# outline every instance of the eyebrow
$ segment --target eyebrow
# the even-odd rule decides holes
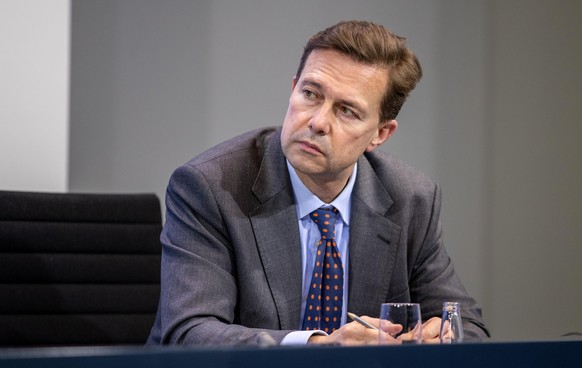
[[[304,78],[306,79],[302,79],[300,84],[304,86],[304,85],[308,85],[313,86],[319,89],[324,89],[322,84],[318,82],[308,78]]]

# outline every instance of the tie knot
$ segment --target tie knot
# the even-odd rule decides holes
[[[323,239],[328,238],[334,238],[335,228],[335,219],[339,211],[333,207],[328,209],[322,208],[316,210],[310,213],[310,217],[317,226]]]

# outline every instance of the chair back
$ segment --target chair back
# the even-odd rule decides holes
[[[97,194],[43,193],[0,191],[0,346],[68,346],[91,345],[129,345],[145,343],[153,324],[159,297],[161,248],[159,238],[162,224],[159,200],[154,194]]]

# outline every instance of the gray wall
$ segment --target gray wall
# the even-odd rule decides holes
[[[529,1],[498,1],[491,11],[491,38],[489,57],[488,105],[492,108],[488,118],[486,138],[487,142],[486,191],[488,215],[486,248],[489,266],[488,275],[488,315],[500,332],[507,336],[547,338],[570,331],[582,332],[582,206],[582,146],[580,142],[582,107],[582,1],[536,1],[533,7]]]
[[[404,35],[421,60],[426,75],[399,115],[399,131],[383,148],[431,175],[442,185],[444,198],[443,215],[446,245],[469,291],[483,303],[487,323],[497,339],[551,339],[571,330],[582,331],[582,300],[579,289],[582,233],[576,225],[582,221],[580,146],[576,141],[582,130],[576,119],[582,115],[580,102],[582,51],[580,44],[582,1],[519,0],[331,1],[173,1],[133,0],[106,1],[74,0],[72,4],[70,153],[69,184],[71,191],[128,192],[154,191],[162,198],[170,172],[183,162],[220,141],[255,127],[280,124],[286,109],[291,80],[307,36],[341,19],[360,18],[377,21]],[[559,303],[559,311],[550,322],[545,319],[550,303]]]

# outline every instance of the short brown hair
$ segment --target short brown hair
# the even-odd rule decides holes
[[[307,58],[314,49],[330,49],[338,51],[350,57],[356,61],[387,68],[389,75],[387,88],[383,97],[380,114],[380,121],[391,120],[397,116],[404,102],[422,76],[422,69],[416,56],[406,46],[404,38],[397,35],[380,25],[365,21],[342,21],[316,34],[310,38],[306,45],[295,77],[299,79]]]

